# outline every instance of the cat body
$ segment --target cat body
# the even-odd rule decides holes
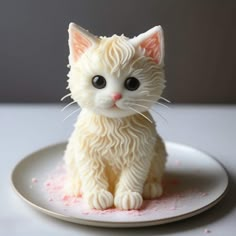
[[[166,160],[166,153],[164,143],[157,133],[154,121],[147,109],[160,97],[164,86],[163,59],[163,35],[160,27],[155,27],[149,31],[133,39],[115,35],[109,38],[99,38],[72,23],[69,27],[69,41],[70,53],[69,60],[71,67],[69,74],[69,87],[71,91],[71,96],[82,108],[65,152],[65,160],[68,174],[67,193],[75,196],[82,194],[91,208],[100,209],[106,209],[113,206],[123,210],[140,209],[143,199],[154,199],[162,194],[161,182]]]

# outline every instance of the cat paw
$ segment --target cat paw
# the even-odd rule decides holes
[[[149,200],[154,199],[161,196],[163,192],[163,189],[161,185],[157,182],[150,182],[152,183],[147,183],[144,185],[143,194],[143,198]]]
[[[101,190],[92,192],[86,195],[85,196],[86,199],[90,207],[90,208],[100,210],[104,210],[113,206],[113,195],[109,192],[103,189]]]
[[[140,209],[141,206],[143,202],[143,199],[140,193],[136,192],[128,191],[120,193],[119,194],[115,196],[115,198],[114,203],[116,207],[122,210],[133,210]]]

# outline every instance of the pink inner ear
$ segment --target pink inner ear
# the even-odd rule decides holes
[[[144,41],[142,42],[140,46],[145,49],[145,51],[146,55],[153,58],[155,62],[159,64],[161,55],[161,48],[160,41],[158,33],[156,33]]]
[[[79,58],[92,44],[86,37],[78,32],[74,31],[73,33],[72,31],[71,45],[71,49],[72,57],[74,61],[77,61]]]

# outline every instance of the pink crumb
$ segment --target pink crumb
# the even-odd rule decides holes
[[[85,211],[83,212],[82,213],[82,214],[87,215],[91,214],[89,213],[91,212]]]
[[[75,203],[79,202],[79,199],[75,198],[73,198],[72,203]]]
[[[174,206],[170,208],[171,211],[175,211],[176,210],[176,206]]]
[[[32,183],[37,183],[39,181],[35,178],[32,178],[31,182],[32,180]]]
[[[204,233],[208,234],[212,232],[210,231],[212,230],[206,229],[205,228]]]
[[[50,186],[53,184],[49,181],[45,183],[45,186],[49,187]]]
[[[181,165],[181,161],[179,160],[175,160],[175,162],[176,166],[180,166]]]
[[[129,210],[127,213],[127,214],[135,216],[140,216],[143,214],[139,211],[141,210]]]
[[[66,195],[65,194],[62,198],[63,201],[67,201],[70,200],[70,196]]]

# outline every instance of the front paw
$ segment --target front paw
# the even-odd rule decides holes
[[[144,199],[148,199],[149,200],[154,199],[161,196],[163,192],[162,186],[157,182],[153,182],[149,183],[149,182],[144,185],[143,193],[143,197]]]
[[[135,210],[140,208],[142,204],[143,200],[141,194],[137,192],[125,191],[127,192],[118,193],[115,197],[114,203],[116,207],[122,210]]]
[[[109,192],[103,189],[101,190],[92,192],[88,194],[85,194],[85,197],[90,207],[90,208],[100,210],[104,210],[113,206],[113,195]]]

